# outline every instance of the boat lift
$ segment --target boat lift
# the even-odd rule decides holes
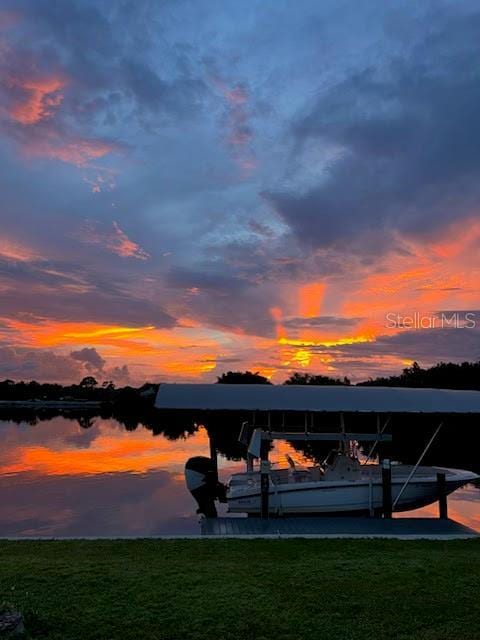
[[[247,453],[247,470],[253,470],[253,458],[260,459],[261,499],[261,518],[269,518],[269,478],[271,469],[269,459],[269,446],[272,441],[279,440],[290,442],[329,441],[337,442],[344,451],[351,441],[391,442],[393,437],[389,434],[379,433],[362,433],[332,432],[315,433],[306,431],[302,432],[269,431],[261,428],[255,428],[249,443]],[[391,516],[391,488],[384,490],[384,514],[386,509],[387,517]],[[390,464],[382,469],[389,469],[390,473],[382,473],[383,483],[391,483],[391,475]],[[390,492],[390,501],[385,506],[385,498]],[[246,429],[248,423],[243,423],[242,432]],[[342,418],[342,427],[344,422]]]
[[[322,440],[339,441],[344,447],[349,440],[374,441],[373,447],[369,453],[370,457],[377,443],[391,440],[391,436],[383,433],[386,426],[379,430],[379,415],[404,414],[446,415],[455,414],[480,414],[480,392],[434,389],[355,386],[263,385],[185,384],[166,384],[160,386],[155,405],[158,409],[170,411],[177,409],[203,415],[220,411],[229,413],[251,411],[255,417],[256,412],[267,412],[267,425],[255,428],[250,442],[248,464],[252,464],[254,457],[260,459],[261,486],[261,518],[268,518],[269,484],[270,465],[268,456],[270,441],[277,439],[292,441],[314,441]],[[395,506],[440,430],[443,423],[440,422],[393,504],[391,490],[391,463],[387,458],[382,461],[383,517],[390,518]],[[345,431],[343,414],[377,414],[377,433],[354,433]],[[285,413],[303,413],[305,417],[304,432],[271,431],[271,417],[273,413],[281,413],[283,425]],[[341,431],[336,433],[314,433],[308,431],[308,415],[313,420],[313,414],[340,414]],[[441,518],[447,518],[447,505],[445,487],[445,474],[437,473],[437,483]],[[245,441],[246,429],[245,423],[241,436]],[[215,447],[211,446],[211,452],[216,456]]]

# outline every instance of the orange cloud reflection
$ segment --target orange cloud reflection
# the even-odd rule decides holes
[[[155,438],[150,431],[140,428],[133,432],[128,432],[115,427],[110,421],[103,421],[98,425],[99,435],[85,448],[80,448],[61,441],[51,443],[47,446],[37,445],[17,446],[14,450],[9,452],[9,461],[2,469],[2,474],[11,474],[27,472],[34,472],[46,475],[84,475],[123,472],[145,473],[150,470],[162,468],[174,472],[180,472],[188,456],[209,452],[208,436],[206,430],[200,429],[193,440],[189,438],[171,441],[161,437]],[[81,427],[77,430],[82,433]]]

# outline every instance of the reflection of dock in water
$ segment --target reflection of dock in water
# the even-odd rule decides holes
[[[201,536],[245,538],[385,538],[408,539],[455,539],[474,538],[480,535],[472,529],[450,519],[426,518],[402,518],[334,517],[288,517],[264,519],[255,517],[222,517],[218,518],[204,518],[201,522]]]

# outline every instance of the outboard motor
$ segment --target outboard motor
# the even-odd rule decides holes
[[[226,502],[226,487],[218,481],[218,474],[214,463],[211,458],[200,456],[191,457],[186,463],[185,468],[185,478],[187,487],[198,504],[197,513],[203,514],[207,517],[217,517],[217,512],[215,504],[215,499]]]

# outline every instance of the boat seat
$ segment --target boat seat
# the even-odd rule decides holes
[[[318,481],[322,479],[323,477],[322,469],[318,466],[311,466],[313,467],[309,467],[308,472],[309,470],[309,480],[312,481]]]
[[[306,482],[310,481],[310,475],[307,469],[301,469],[294,470],[290,469],[289,472],[289,482],[296,482],[294,483],[302,482]]]

